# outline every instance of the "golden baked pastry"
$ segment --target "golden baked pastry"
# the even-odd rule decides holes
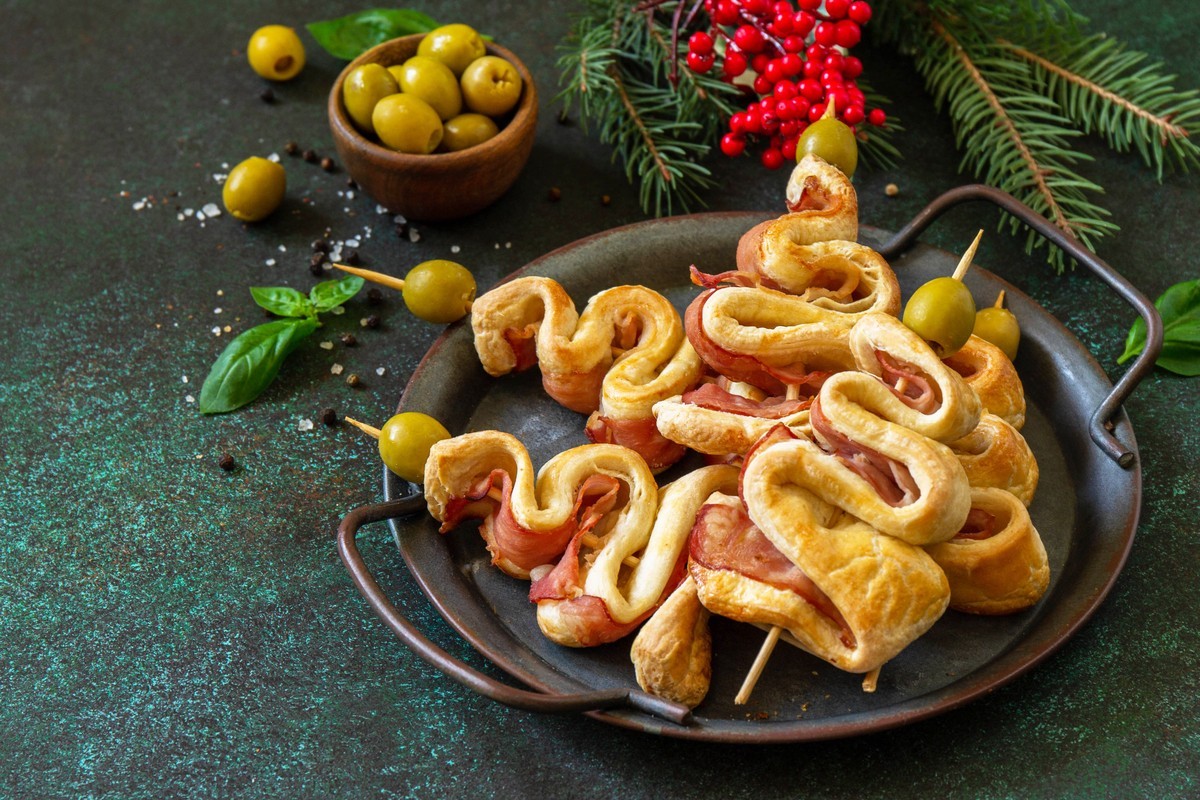
[[[985,412],[976,428],[966,436],[948,444],[962,465],[972,488],[998,488],[1013,493],[1026,507],[1032,502],[1039,480],[1039,467],[1030,447],[1020,432],[996,415]]]
[[[1000,417],[1019,431],[1025,423],[1026,403],[1022,383],[1013,364],[998,347],[972,334],[961,350],[944,360],[946,364],[958,372],[977,393],[985,410]]]
[[[632,644],[630,656],[635,668],[635,677],[642,690],[694,709],[707,695],[711,679],[712,639],[708,624],[711,614],[700,601],[695,580],[688,574],[671,594],[640,629]]]
[[[626,445],[640,452],[656,471],[682,457],[683,449],[659,437],[653,423],[651,408],[656,401],[684,392],[699,380],[703,365],[684,334],[679,314],[665,297],[643,286],[619,286],[597,293],[580,315],[566,291],[553,279],[532,276],[517,279],[489,291],[475,301],[471,313],[475,347],[485,371],[494,377],[539,364],[546,393],[568,408],[592,416],[586,427],[592,441]]]
[[[791,634],[802,648],[845,671],[863,673],[879,668],[924,632],[943,614],[950,597],[945,575],[921,549],[876,532],[867,525],[823,504],[804,489],[773,477],[778,461],[768,449],[762,459],[751,454],[742,483],[747,505],[732,496],[715,496],[705,508],[693,536],[689,566],[701,602],[711,612],[740,621],[779,626]]]
[[[996,488],[972,489],[972,511],[965,528],[951,540],[930,546],[925,549],[943,570],[949,582],[951,594],[950,607],[968,613],[993,615],[1013,613],[1032,606],[1043,596],[1049,586],[1049,569],[1047,553],[1023,503],[1012,493]]]
[[[577,535],[602,525],[607,536],[634,537],[648,535],[654,522],[659,489],[645,460],[629,449],[613,445],[593,444],[575,447],[551,458],[536,475],[526,448],[513,435],[497,431],[481,431],[453,437],[434,444],[425,465],[424,489],[428,510],[446,533],[467,518],[482,518],[480,532],[497,567],[514,578],[528,579],[533,568],[556,561]]]
[[[578,534],[557,564],[530,587],[530,599],[537,603],[538,628],[551,640],[566,646],[579,647],[595,646],[622,638],[650,615],[683,578],[686,559],[686,543],[698,510],[713,491],[736,491],[738,470],[725,465],[700,468],[663,487],[655,499],[653,528],[619,527],[603,519],[592,531],[588,543]]]

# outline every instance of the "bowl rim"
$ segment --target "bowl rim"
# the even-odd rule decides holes
[[[486,42],[487,54],[502,57],[515,67],[523,82],[522,92],[511,118],[496,135],[484,142],[460,151],[423,154],[404,153],[385,147],[362,134],[350,120],[342,102],[342,85],[351,71],[366,63],[382,63],[378,54],[399,42],[408,41],[419,42],[428,34],[421,33],[392,38],[365,51],[347,64],[336,78],[328,96],[327,113],[335,138],[342,139],[348,146],[364,148],[365,152],[394,163],[398,167],[424,168],[464,166],[497,155],[508,146],[516,145],[525,135],[532,135],[536,120],[538,97],[532,75],[522,61],[511,51],[491,41]]]

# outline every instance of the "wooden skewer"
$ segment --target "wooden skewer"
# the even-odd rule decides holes
[[[742,685],[734,700],[734,704],[741,705],[747,702],[777,643],[782,632],[782,627],[775,625],[770,628]],[[799,385],[789,384],[786,388],[785,398],[791,401],[799,398]]]
[[[581,538],[581,542],[586,546],[593,549],[599,549],[603,544],[599,538],[593,534],[589,533],[585,533]],[[493,486],[488,491],[487,496],[491,499],[499,503],[503,503],[503,495],[500,489]],[[623,560],[623,564],[631,568],[635,567],[640,563],[640,559],[632,555],[628,555]]]
[[[1005,290],[1001,289],[994,304],[993,308],[1003,308],[1004,301],[1005,297]]]
[[[734,700],[735,705],[742,705],[747,702],[782,632],[782,628],[776,625],[771,627],[750,669],[745,678],[741,687]]]
[[[344,421],[356,427],[365,433],[378,440],[382,434],[381,430],[372,426],[366,424],[349,417],[343,417]]]
[[[972,244],[962,256],[952,276],[956,280],[961,280],[969,268],[984,233],[983,229],[980,229]]]
[[[862,690],[866,693],[874,693],[876,690],[879,676],[881,671],[881,667],[877,667],[865,674],[862,684]]]
[[[405,280],[379,272],[332,262],[331,267],[363,278],[367,280],[403,292]],[[465,310],[470,312],[472,301],[464,302]]]

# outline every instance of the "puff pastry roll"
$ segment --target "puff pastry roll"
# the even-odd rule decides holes
[[[707,694],[711,681],[712,638],[709,628],[710,613],[700,601],[696,582],[689,574],[645,623],[634,638],[630,655],[638,685],[645,691],[692,708],[700,704]]]
[[[950,608],[967,613],[994,615],[1013,613],[1030,607],[1042,597],[1048,588],[1050,572],[1047,555],[1042,541],[1023,503],[1010,492],[993,488],[973,489],[971,514],[962,531],[951,540],[927,547],[927,551],[947,575],[951,592]]]
[[[998,488],[1013,493],[1026,507],[1031,503],[1037,488],[1040,474],[1038,464],[1025,438],[1013,426],[994,414],[984,413],[975,429],[966,436],[948,444],[962,465],[972,488]]]
[[[767,450],[764,458],[750,458],[742,481],[746,505],[735,497],[718,496],[705,506],[692,538],[689,571],[696,582],[699,600],[710,612],[753,624],[778,625],[791,634],[798,646],[843,670],[860,673],[879,668],[927,630],[945,612],[950,592],[944,575],[926,552],[873,530],[869,526],[831,508],[788,480],[776,481],[773,476],[779,461]]]
[[[1019,431],[1025,423],[1026,403],[1022,383],[1013,364],[998,347],[972,334],[961,350],[944,360],[946,364],[958,372],[977,393],[985,410],[1000,417]]]
[[[685,573],[687,539],[700,507],[713,491],[736,491],[738,471],[731,466],[711,466],[695,470],[661,489],[651,505],[656,512],[653,527],[620,526],[620,517],[602,520],[591,532],[591,543],[584,543],[582,533],[575,536],[556,566],[532,584],[529,597],[537,604],[537,622],[545,636],[564,646],[585,647],[608,643],[626,635],[649,616],[675,588]]]
[[[539,364],[546,392],[565,407],[592,416],[586,427],[591,441],[626,445],[640,452],[656,471],[682,457],[683,449],[657,435],[651,409],[656,401],[681,393],[699,381],[703,365],[687,339],[679,315],[668,300],[656,292],[641,286],[618,286],[596,294],[580,315],[564,289],[555,280],[525,276],[493,289],[474,302],[471,315],[477,353],[487,373],[498,376]]]
[[[658,491],[652,472],[641,457],[627,448],[602,444],[582,445],[554,456],[536,475],[525,447],[514,436],[498,431],[479,431],[436,442],[425,465],[424,486],[428,510],[446,533],[468,518],[482,518],[480,530],[495,565],[513,578],[528,579],[533,568],[556,561],[572,541],[600,526],[607,536],[636,537],[647,535],[654,524]]]

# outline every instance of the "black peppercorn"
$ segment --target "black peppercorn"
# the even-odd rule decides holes
[[[366,317],[365,322],[366,327],[373,329],[379,327],[380,323],[380,318],[376,315],[373,314]]]
[[[548,193],[548,199],[553,202],[560,201],[562,193],[560,187],[551,187]]]
[[[382,303],[384,298],[382,290],[377,287],[373,287],[368,290],[366,297],[368,305],[378,305]]]
[[[323,170],[327,172],[331,172],[335,169],[335,164],[332,158],[328,157],[325,157],[320,160],[320,165]]]
[[[286,153],[291,156],[294,156],[298,154],[300,150],[299,145],[294,141],[288,141],[284,147]]]
[[[236,463],[233,457],[230,454],[226,453],[220,456],[218,464],[221,469],[227,471],[231,471],[236,468]]]
[[[353,388],[360,387],[361,381],[358,375],[352,372],[346,379],[346,384]]]
[[[354,347],[357,343],[356,337],[351,333],[343,333],[340,337],[342,344],[347,347]]]
[[[264,103],[271,104],[275,102],[275,95],[273,91],[269,86],[268,88],[263,89],[259,96]]]
[[[306,162],[313,163],[317,161],[317,155],[313,149],[307,149],[303,151],[302,157]]]
[[[327,407],[321,413],[321,420],[324,425],[332,427],[336,425],[339,420],[337,415],[333,408]]]
[[[343,256],[342,263],[352,266],[359,264],[360,260],[360,257],[357,250],[348,250]]]
[[[315,252],[327,253],[330,249],[330,244],[325,238],[314,240],[311,244],[311,249]]]

